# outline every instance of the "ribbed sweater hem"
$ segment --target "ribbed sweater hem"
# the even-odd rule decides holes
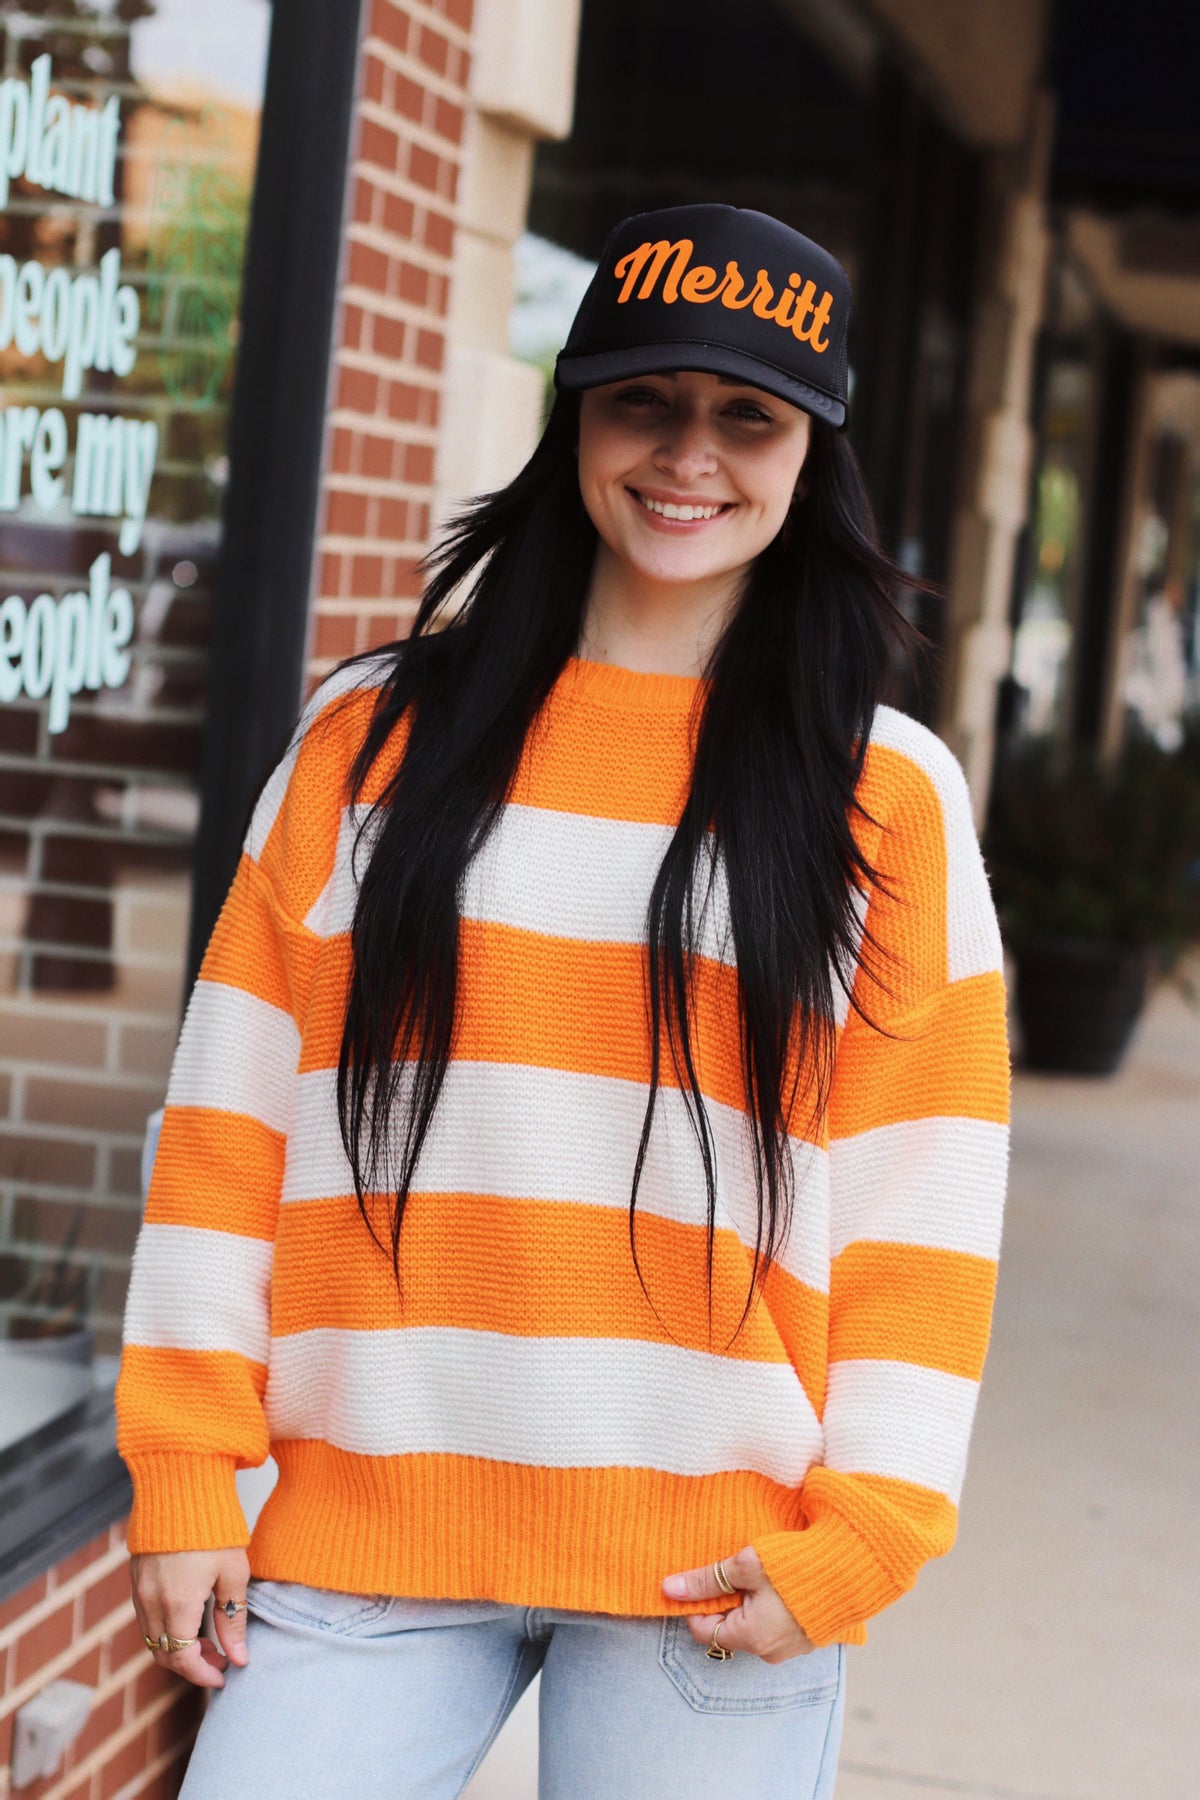
[[[637,1468],[554,1468],[435,1454],[380,1458],[350,1454],[315,1440],[274,1443],[280,1478],[258,1521],[250,1546],[251,1569],[256,1576],[348,1591],[428,1598],[492,1599],[504,1603],[638,1616],[714,1611],[713,1602],[679,1604],[662,1593],[662,1577],[726,1557],[763,1534],[799,1535],[797,1492],[747,1470],[694,1478]],[[849,1630],[844,1641],[861,1641],[861,1630]]]

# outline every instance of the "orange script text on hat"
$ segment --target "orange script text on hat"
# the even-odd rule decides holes
[[[672,244],[664,240],[640,244],[616,263],[613,273],[623,283],[617,303],[650,298],[669,261],[673,263],[662,284],[661,300],[668,305],[679,299],[696,304],[706,304],[719,298],[726,309],[741,310],[749,306],[757,317],[790,329],[798,341],[809,343],[819,354],[828,348],[829,338],[820,336],[829,321],[834,296],[826,290],[817,301],[815,283],[792,272],[777,299],[765,269],[759,269],[754,286],[743,295],[745,283],[737,262],[729,260],[720,279],[713,267],[700,264],[689,267],[694,248],[693,240],[682,239]],[[632,292],[641,276],[640,291]]]

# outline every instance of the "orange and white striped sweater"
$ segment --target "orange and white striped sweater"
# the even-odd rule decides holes
[[[636,1243],[652,1306],[630,1260],[627,1207],[648,1079],[643,927],[651,883],[686,793],[697,682],[570,661],[551,696],[497,829],[470,870],[462,903],[459,1033],[402,1232],[402,1292],[359,1215],[334,1101],[354,898],[344,780],[375,694],[359,666],[324,685],[262,797],[183,1023],[132,1279],[118,1397],[119,1443],[134,1480],[133,1551],[211,1548],[247,1543],[233,1472],[273,1454],[281,1474],[249,1544],[255,1574],[351,1591],[459,1597],[643,1615],[697,1610],[663,1596],[661,1577],[753,1544],[789,1608],[815,1642],[862,1641],[864,1621],[911,1586],[923,1561],[950,1547],[991,1310],[1007,1157],[1008,1070],[999,936],[959,765],[929,731],[887,707],[875,717],[860,795],[877,828],[860,827],[866,858],[888,881],[869,898],[869,931],[895,962],[862,996],[877,1031],[844,1007],[830,1102],[816,1142],[794,1140],[794,1223],[746,1327],[729,1343],[747,1297],[756,1214],[738,1054],[736,977],[726,933],[713,921],[697,979],[696,1058],[717,1145],[718,1207],[710,1329],[705,1272],[705,1184],[679,1089],[664,1084],[638,1200]]]

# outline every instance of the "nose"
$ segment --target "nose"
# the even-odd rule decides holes
[[[655,465],[684,483],[715,471],[718,465],[715,435],[706,417],[697,409],[679,406],[665,419],[663,432],[655,452]]]

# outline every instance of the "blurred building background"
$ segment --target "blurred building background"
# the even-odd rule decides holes
[[[341,657],[404,632],[419,594],[419,560],[453,504],[514,474],[537,437],[551,360],[610,226],[628,211],[705,198],[765,208],[834,249],[854,282],[852,433],[893,551],[945,594],[912,604],[937,653],[899,697],[963,759],[982,819],[999,749],[1036,733],[1115,754],[1133,719],[1169,751],[1200,696],[1200,128],[1194,98],[1200,12],[1163,0],[644,0],[33,0],[0,0],[0,77],[9,185],[0,230],[0,1310],[0,1632],[9,1689],[0,1711],[0,1800],[8,1791],[11,1718],[54,1678],[83,1680],[98,1697],[64,1770],[28,1790],[58,1800],[174,1792],[194,1701],[148,1667],[126,1602],[121,1529],[129,1493],[112,1445],[110,1384],[141,1193],[142,1131],[163,1095],[182,1002],[233,867],[249,803],[308,686]],[[66,377],[72,283],[115,253],[137,317],[131,359]],[[114,100],[118,121],[112,193],[79,193],[90,124]],[[112,637],[109,673],[84,672],[83,617]]]

